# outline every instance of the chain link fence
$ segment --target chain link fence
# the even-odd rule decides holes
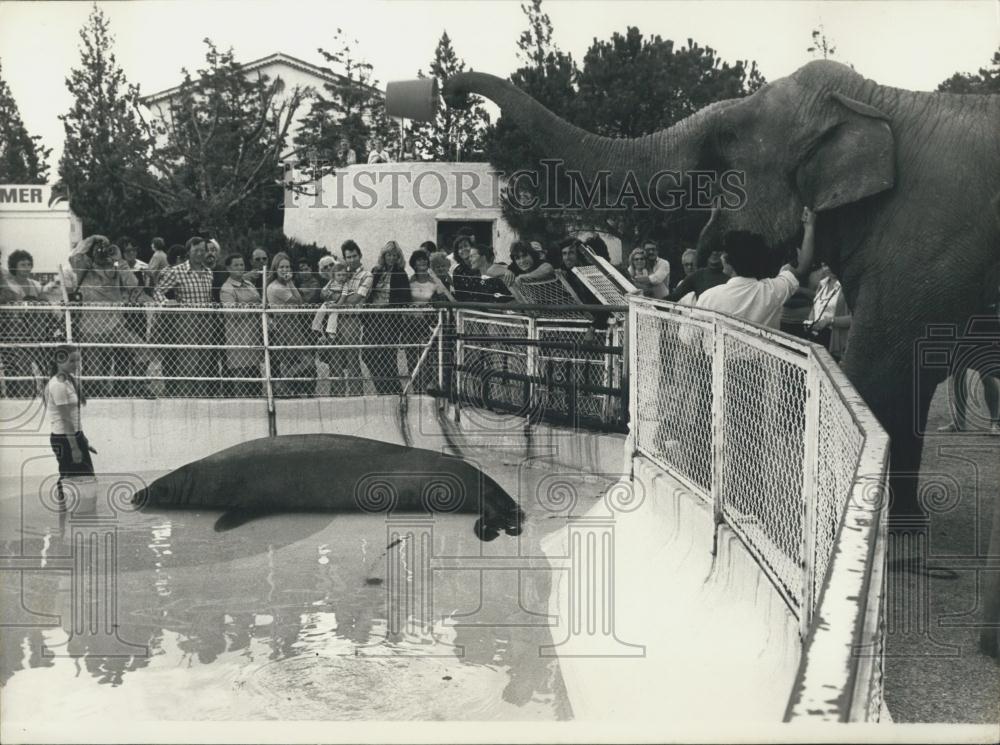
[[[562,424],[580,424],[600,429],[624,431],[627,416],[626,393],[623,380],[622,327],[613,321],[605,328],[595,328],[593,322],[581,320],[579,312],[547,313],[540,317],[512,312],[501,315],[460,309],[456,314],[457,361],[455,383],[456,400],[465,405],[517,414]]]
[[[61,306],[24,304],[0,307],[0,395],[9,398],[31,398],[49,376],[54,347],[69,341],[82,351],[81,379],[90,397],[258,397],[347,396],[400,393],[408,379],[413,377],[411,390],[422,391],[436,384],[439,309],[428,307],[259,307],[65,304]],[[415,369],[423,352],[431,347],[420,369]]]
[[[644,298],[630,298],[628,368],[632,392],[629,448],[656,463],[712,506],[718,524],[724,524],[736,534],[798,618],[804,643],[803,670],[833,649],[839,657],[824,657],[827,677],[801,676],[788,718],[814,715],[813,700],[827,701],[822,715],[847,720],[877,719],[881,696],[881,656],[884,645],[883,529],[884,505],[870,495],[886,488],[888,439],[825,351],[814,345],[710,312]],[[853,526],[845,540],[844,524]]]

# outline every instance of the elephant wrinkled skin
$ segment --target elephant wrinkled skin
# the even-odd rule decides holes
[[[701,264],[727,231],[748,230],[764,236],[777,268],[779,254],[799,240],[801,208],[809,205],[818,211],[817,250],[841,279],[854,314],[843,369],[891,437],[891,467],[896,474],[912,474],[919,469],[923,434],[933,391],[947,374],[947,368],[916,369],[917,346],[931,324],[949,324],[960,338],[970,317],[984,311],[996,293],[1000,276],[1000,96],[914,92],[882,86],[835,62],[815,61],[745,97],[713,104],[666,130],[633,140],[595,136],[565,122],[508,82],[480,73],[463,73],[447,80],[444,99],[455,102],[471,92],[490,98],[551,157],[586,175],[609,170],[612,194],[630,173],[645,185],[656,171],[733,170],[745,172],[745,204],[727,204],[703,234],[699,246]],[[892,478],[891,515],[921,513],[914,479]]]

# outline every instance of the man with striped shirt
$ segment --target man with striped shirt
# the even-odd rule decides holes
[[[209,395],[214,387],[209,381],[196,379],[201,378],[218,377],[218,349],[199,349],[194,345],[209,345],[215,343],[212,320],[207,314],[183,311],[168,311],[164,320],[169,331],[169,343],[176,344],[182,339],[186,348],[190,345],[195,348],[165,350],[164,373],[167,377],[188,378],[174,382],[169,387],[173,395],[202,397]],[[187,241],[188,260],[166,270],[160,276],[154,291],[155,299],[162,305],[209,306],[212,300],[213,272],[205,264],[207,250],[206,239],[195,235]],[[177,301],[168,300],[165,293],[174,289]]]

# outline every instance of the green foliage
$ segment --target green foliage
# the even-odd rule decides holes
[[[324,84],[324,91],[315,93],[308,113],[303,119],[295,140],[296,152],[303,159],[334,162],[340,138],[346,138],[356,153],[359,162],[366,161],[369,138],[377,136],[386,141],[391,131],[390,123],[385,115],[383,95],[372,76],[373,66],[360,57],[356,49],[357,41],[349,41],[338,27],[334,39],[334,52],[328,52],[320,47],[319,52],[332,67],[329,72],[338,76],[338,81]]]
[[[482,159],[487,128],[489,124],[489,116],[482,104],[476,104],[464,110],[450,107],[439,107],[435,119],[425,123],[414,123],[409,130],[418,155],[422,159],[451,162]],[[429,73],[437,80],[440,91],[448,78],[465,70],[466,64],[457,57],[450,38],[445,30],[438,43]],[[421,69],[417,77],[427,77]]]
[[[282,80],[246,74],[231,50],[221,51],[207,38],[206,66],[194,76],[185,68],[182,86],[166,105],[166,113],[149,124],[149,134],[157,140],[149,158],[156,177],[136,183],[153,198],[164,213],[183,216],[193,232],[220,237],[229,242],[248,229],[270,223],[279,225],[283,188],[278,177],[289,129],[303,93],[297,88],[286,92]]]
[[[22,122],[19,110],[7,83],[2,76],[2,67],[0,67],[0,183],[47,184],[49,167],[47,161],[52,149],[43,147],[38,136],[31,136]]]
[[[615,32],[608,40],[594,40],[579,69],[570,56],[559,51],[552,42],[552,23],[541,7],[541,0],[533,0],[530,5],[521,5],[529,24],[518,40],[519,58],[523,64],[511,77],[512,82],[555,113],[579,127],[609,137],[639,137],[671,126],[712,102],[749,95],[766,82],[754,62],[724,62],[711,47],[701,46],[692,40],[678,49],[672,41],[656,35],[646,38],[637,28],[629,27],[624,34]],[[674,243],[694,237],[705,216],[675,212],[619,210],[518,210],[504,204],[504,218],[522,235],[553,239],[571,230],[597,229],[622,239],[625,249],[646,238],[670,238]],[[490,162],[508,174],[521,169],[537,173],[539,184],[535,196],[545,195],[550,187],[538,162],[548,154],[538,151],[527,134],[502,117],[492,131],[489,146]]]
[[[1000,93],[1000,48],[994,54],[989,68],[980,68],[978,74],[962,73],[956,73],[948,79],[939,84],[937,91],[956,93],[991,94]]]
[[[99,233],[112,236],[143,231],[148,228],[156,213],[155,204],[137,184],[149,178],[144,161],[151,145],[135,112],[139,97],[139,90],[128,83],[116,59],[108,20],[96,4],[81,32],[80,65],[72,70],[65,83],[75,99],[68,113],[61,116],[66,136],[64,150],[59,165],[59,174],[69,196],[72,209],[83,220],[84,234]]]

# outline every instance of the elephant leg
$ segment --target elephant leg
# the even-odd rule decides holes
[[[844,361],[844,370],[890,437],[890,486],[891,494],[890,517],[919,516],[924,514],[918,499],[917,488],[925,430],[931,401],[937,386],[946,372],[932,369],[915,371],[912,364],[913,354],[909,347],[894,359],[886,359],[887,340],[880,336],[861,337],[853,332]]]

